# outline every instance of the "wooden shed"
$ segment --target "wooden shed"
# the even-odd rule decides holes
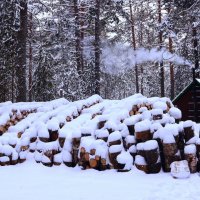
[[[173,100],[173,104],[177,107],[182,111],[182,120],[192,120],[200,123],[200,79],[194,79],[196,80],[191,83],[179,93],[179,95]],[[196,102],[196,110],[195,107],[195,100]],[[196,116],[196,121],[195,118],[195,114]]]

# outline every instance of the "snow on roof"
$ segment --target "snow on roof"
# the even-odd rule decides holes
[[[180,98],[185,92],[186,91],[190,88],[193,83],[192,81],[191,83],[184,88],[172,101],[173,102],[174,102]],[[199,85],[200,83],[200,79],[194,79],[196,80]]]
[[[200,79],[196,79],[198,83],[199,82],[200,84]]]

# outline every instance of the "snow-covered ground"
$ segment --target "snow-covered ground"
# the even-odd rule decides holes
[[[200,178],[197,173],[192,175],[187,179],[173,179],[169,173],[149,174],[148,175],[138,170],[134,167],[130,172],[124,173],[120,173],[113,170],[102,171],[90,170],[82,170],[78,167],[74,168],[69,168],[63,165],[56,167],[49,168],[34,162],[31,158],[24,163],[14,166],[1,167],[0,172],[0,199],[3,200],[95,200],[155,200],[200,200]]]

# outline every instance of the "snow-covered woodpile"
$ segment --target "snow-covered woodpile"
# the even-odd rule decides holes
[[[148,173],[159,173],[162,168],[165,172],[169,172],[172,167],[176,169],[186,163],[191,173],[198,171],[200,166],[199,162],[200,156],[200,125],[190,121],[181,122],[181,111],[173,106],[171,102],[168,98],[147,98],[139,94],[137,94],[122,100],[103,100],[100,96],[96,95],[90,97],[84,100],[73,102],[69,102],[64,99],[60,99],[49,102],[35,103],[17,103],[13,104],[9,102],[0,104],[0,166],[13,165],[24,162],[27,158],[27,154],[32,154],[36,162],[50,167],[54,165],[61,165],[62,163],[69,167],[79,166],[83,169],[88,169],[92,168],[98,170],[115,169],[121,172],[130,171],[134,165],[138,169]],[[183,161],[179,163],[176,161]]]

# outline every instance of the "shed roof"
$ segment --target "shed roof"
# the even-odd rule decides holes
[[[174,103],[182,97],[184,93],[186,93],[194,84],[194,82],[192,82],[182,90],[172,101]],[[195,82],[198,86],[200,86],[200,79],[197,79],[196,77]]]
[[[199,82],[200,84],[200,79],[196,79],[198,83]]]

